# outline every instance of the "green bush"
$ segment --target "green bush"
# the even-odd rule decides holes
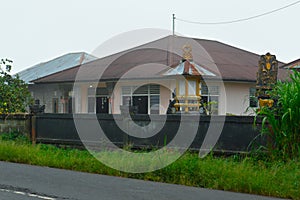
[[[262,135],[267,135],[267,149],[273,157],[279,158],[290,159],[300,158],[300,72],[296,71],[290,76],[291,80],[284,82],[278,82],[273,90],[269,94],[271,98],[275,100],[274,106],[270,108],[266,106],[261,108],[257,113],[257,116],[262,116]]]
[[[32,103],[32,98],[30,93],[28,89],[28,85],[22,80],[20,79],[18,75],[10,75],[12,61],[11,61],[7,59],[1,59],[0,62],[0,114],[17,113],[22,113],[26,112],[26,107]]]
[[[30,139],[25,135],[19,132],[15,131],[14,132],[8,133],[4,133],[0,135],[0,141],[14,141],[21,144],[30,143],[31,143]]]

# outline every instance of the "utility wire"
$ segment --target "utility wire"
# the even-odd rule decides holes
[[[217,25],[230,24],[240,22],[251,20],[257,18],[274,13],[287,8],[295,5],[299,3],[300,3],[300,0],[295,2],[294,2],[285,6],[281,7],[277,9],[272,10],[261,14],[249,17],[233,20],[229,21],[211,22],[200,22],[187,20],[175,17],[176,20],[188,23],[204,25]]]

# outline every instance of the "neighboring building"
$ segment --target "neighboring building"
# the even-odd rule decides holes
[[[66,107],[61,107],[60,110],[58,108],[59,102],[57,97],[68,95],[60,92],[62,86],[63,88],[66,86],[50,85],[45,88],[34,87],[37,86],[31,82],[36,79],[50,75],[79,65],[84,64],[93,60],[97,59],[96,57],[83,52],[76,53],[72,53],[66,54],[46,62],[41,63],[33,66],[22,71],[17,73],[22,80],[29,84],[29,89],[32,95],[35,99],[39,99],[43,103],[47,105],[47,112],[68,112],[72,109],[65,103]],[[46,103],[49,99],[52,101],[49,107],[48,103]],[[57,91],[54,93],[51,91]]]
[[[255,97],[254,99],[256,80],[256,75],[258,68],[259,55],[219,42],[215,41],[174,36],[170,36],[109,56],[102,58],[34,80],[34,86],[32,89],[34,98],[40,99],[41,103],[46,105],[46,112],[104,113],[120,114],[122,106],[129,105],[138,107],[138,113],[143,114],[165,114],[176,87],[180,87],[176,82],[176,76],[167,76],[165,72],[179,65],[182,59],[182,47],[187,44],[192,47],[193,62],[197,65],[199,70],[206,73],[201,73],[201,82],[199,87],[191,86],[192,89],[200,88],[202,103],[213,102],[211,106],[212,113],[222,115],[230,114],[239,115],[246,115],[251,114],[251,111],[246,112],[247,108],[258,106]],[[284,81],[287,76],[287,70],[279,68],[278,71],[278,78]],[[280,61],[279,66],[284,65]]]
[[[298,59],[296,60],[286,64],[283,66],[281,67],[287,69],[300,71],[300,59]]]
[[[88,54],[83,52],[79,52],[77,53],[71,53],[63,55],[52,60],[35,65],[20,72],[18,72],[19,77],[27,83],[31,84],[31,81],[47,76],[51,74],[65,70],[75,66],[77,66],[91,61],[97,59],[97,57]]]

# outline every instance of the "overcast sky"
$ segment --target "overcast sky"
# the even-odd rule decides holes
[[[104,1],[98,0],[0,0],[1,11],[0,20],[1,31],[0,44],[0,58],[8,58],[14,61],[14,73],[39,63],[44,62],[64,54],[72,52],[85,52],[90,53],[99,45],[114,36],[132,30],[146,28],[172,29],[172,13],[175,13],[178,18],[195,21],[210,22],[224,21],[250,17],[282,7],[297,1],[295,0],[253,0],[249,1],[233,0],[222,1],[218,0],[198,0],[192,1],[184,0],[149,0],[145,1],[139,0],[110,0]],[[286,9],[253,20],[225,25],[197,25],[176,21],[176,31],[181,34],[198,38],[216,40],[259,54],[264,54],[268,52],[275,54],[280,61],[287,62],[300,58],[300,28],[299,23],[300,3]]]

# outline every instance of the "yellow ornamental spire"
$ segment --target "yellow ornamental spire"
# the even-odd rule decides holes
[[[192,49],[191,45],[184,45],[182,49],[183,51],[183,59],[190,61],[193,60],[192,53]]]

